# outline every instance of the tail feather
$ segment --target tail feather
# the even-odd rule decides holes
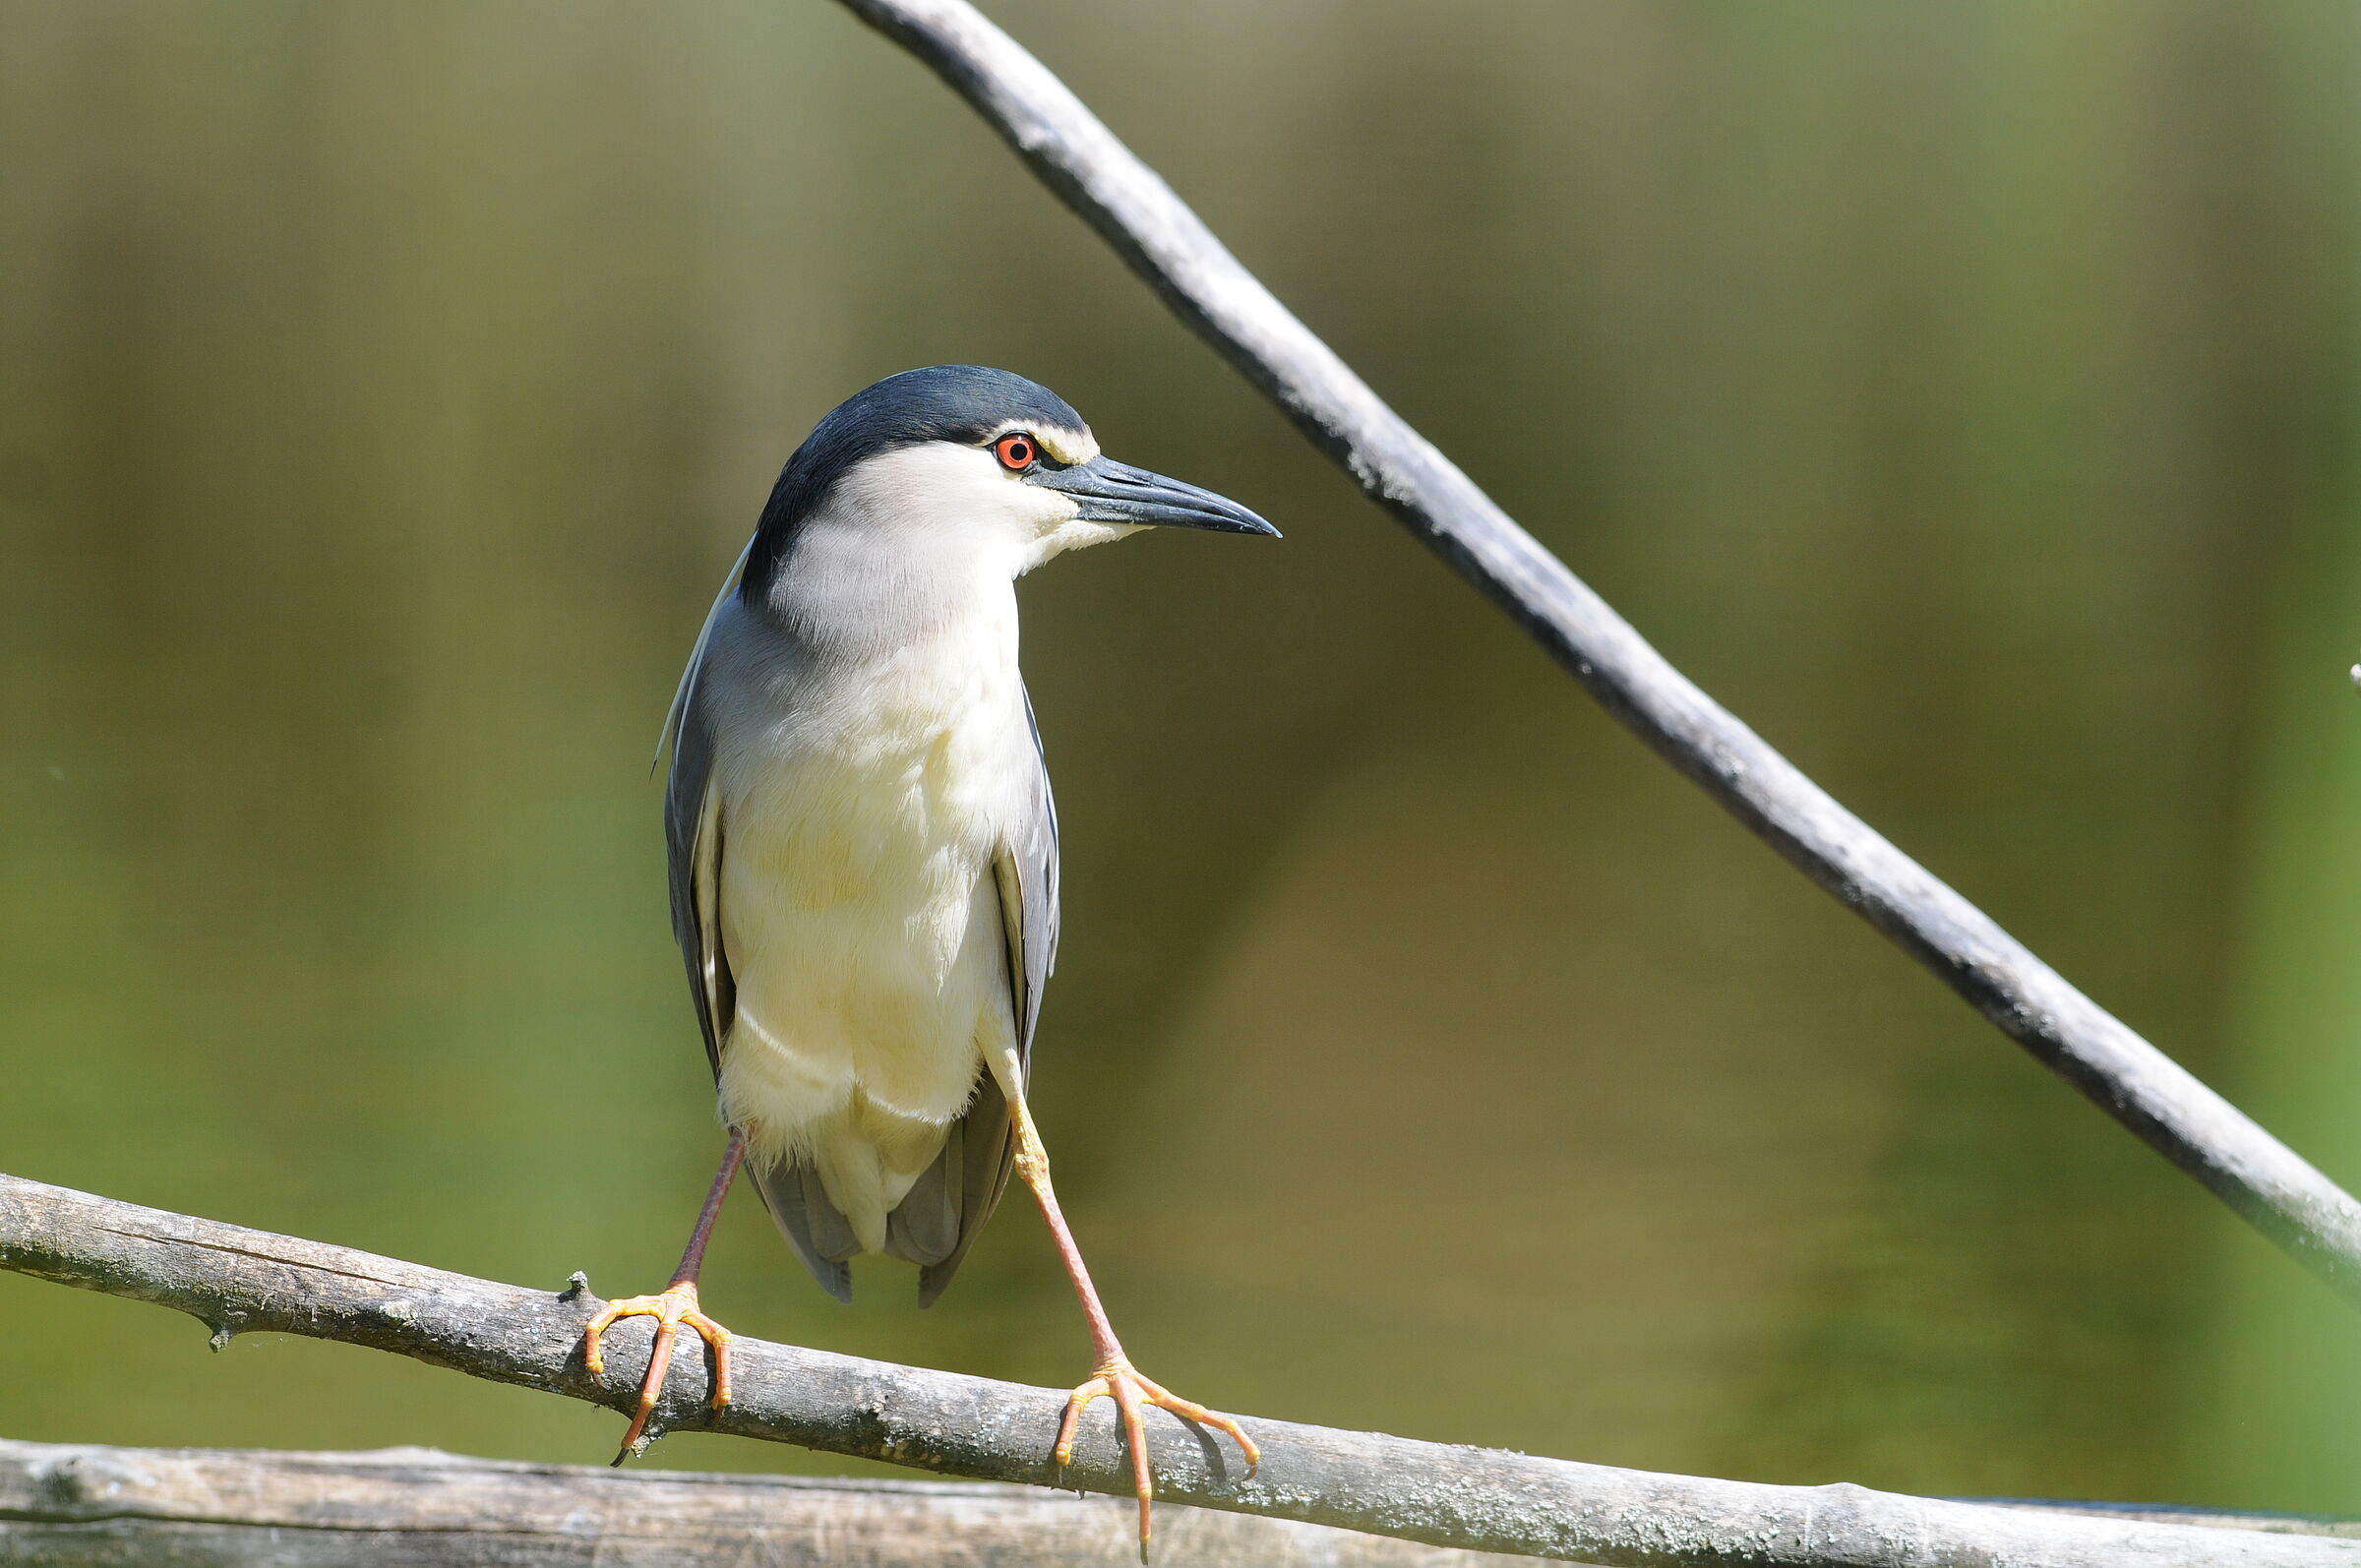
[[[929,1306],[940,1296],[1003,1194],[1012,1170],[1014,1151],[1008,1102],[992,1072],[980,1072],[975,1098],[961,1117],[950,1125],[938,1155],[886,1216],[881,1251],[920,1266],[919,1305]],[[829,1198],[817,1169],[792,1156],[776,1165],[753,1169],[752,1178],[785,1239],[821,1287],[842,1302],[853,1298],[849,1260],[866,1250],[850,1219]]]
[[[821,1287],[837,1299],[848,1303],[854,1298],[849,1259],[863,1250],[848,1221],[827,1198],[817,1172],[801,1163],[785,1162],[753,1172],[754,1180],[783,1236]]]
[[[964,1123],[954,1121],[935,1159],[888,1215],[884,1250],[887,1255],[925,1267],[940,1263],[956,1249],[960,1234]]]
[[[975,1098],[954,1130],[954,1141],[962,1150],[958,1169],[945,1172],[949,1189],[957,1194],[957,1233],[947,1253],[922,1267],[919,1283],[919,1305],[926,1308],[939,1297],[1002,1195],[1012,1168],[1014,1152],[1008,1103],[994,1075],[988,1070],[981,1073]]]

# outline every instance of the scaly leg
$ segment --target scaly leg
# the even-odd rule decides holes
[[[1089,1324],[1097,1358],[1095,1375],[1072,1392],[1061,1421],[1054,1453],[1060,1468],[1070,1463],[1080,1416],[1095,1398],[1110,1397],[1118,1406],[1131,1462],[1139,1512],[1140,1557],[1147,1563],[1152,1533],[1152,1477],[1141,1410],[1151,1404],[1226,1433],[1240,1446],[1250,1478],[1259,1462],[1259,1450],[1235,1419],[1176,1396],[1136,1371],[1116,1337],[1081,1255],[1055,1197],[1047,1156],[1021,1092],[1009,1096],[1016,1146],[1015,1168],[1036,1196]]]
[[[658,1319],[648,1369],[635,1414],[613,1465],[620,1466],[635,1453],[661,1393],[679,1327],[685,1325],[710,1344],[713,1365],[711,1405],[717,1411],[731,1401],[730,1332],[698,1310],[697,1280],[709,1236],[745,1154],[746,1132],[733,1126],[725,1153],[680,1264],[663,1293],[611,1301],[585,1328],[585,1367],[594,1376],[603,1372],[602,1334],[625,1316],[647,1315]]]

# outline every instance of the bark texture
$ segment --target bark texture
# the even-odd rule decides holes
[[[2229,1568],[2361,1568],[2361,1541],[1899,1496],[1846,1484],[1789,1487],[1650,1473],[1255,1418],[1245,1421],[1266,1455],[1253,1480],[1240,1479],[1235,1452],[1174,1419],[1149,1422],[1160,1496],[1170,1502],[1355,1530],[1431,1545],[1609,1565],[1786,1565],[1790,1568],[1920,1568],[1969,1564],[2102,1568],[2172,1564]],[[605,1376],[593,1379],[581,1363],[581,1330],[601,1304],[578,1275],[562,1290],[536,1291],[0,1176],[0,1268],[177,1308],[210,1325],[217,1343],[238,1332],[274,1331],[370,1346],[495,1381],[534,1387],[625,1411],[635,1405],[650,1331],[639,1318],[614,1331]],[[1065,1393],[739,1339],[734,1403],[710,1413],[702,1357],[677,1357],[659,1421],[881,1460],[946,1475],[1128,1495],[1129,1481],[1103,1403],[1086,1422],[1072,1470],[1058,1476],[1048,1458]]]
[[[306,1454],[0,1443],[0,1568],[1100,1568],[1127,1561],[1135,1549],[1134,1517],[1125,1505],[1010,1485],[731,1476],[496,1463],[421,1449]],[[1308,1525],[1184,1508],[1159,1510],[1156,1559],[1161,1568],[1483,1568],[1505,1559]]]

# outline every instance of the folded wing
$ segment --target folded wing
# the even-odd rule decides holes
[[[993,866],[1007,945],[1012,1017],[1016,1024],[1019,1070],[1029,1082],[1030,1055],[1043,993],[1054,966],[1059,927],[1059,844],[1056,813],[1039,729],[1028,696],[1025,705],[1033,761],[1028,802]],[[981,1076],[977,1095],[945,1149],[945,1158],[960,1160],[958,1230],[947,1256],[921,1269],[920,1305],[930,1305],[942,1292],[1003,1193],[1013,1166],[1014,1149],[1008,1104],[997,1076],[988,1068]]]

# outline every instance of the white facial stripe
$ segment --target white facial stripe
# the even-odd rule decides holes
[[[987,446],[1013,431],[1023,431],[1033,436],[1052,458],[1062,464],[1070,465],[1090,460],[1100,454],[1100,448],[1088,429],[1074,430],[1023,420],[1007,420],[997,427],[986,442]]]

